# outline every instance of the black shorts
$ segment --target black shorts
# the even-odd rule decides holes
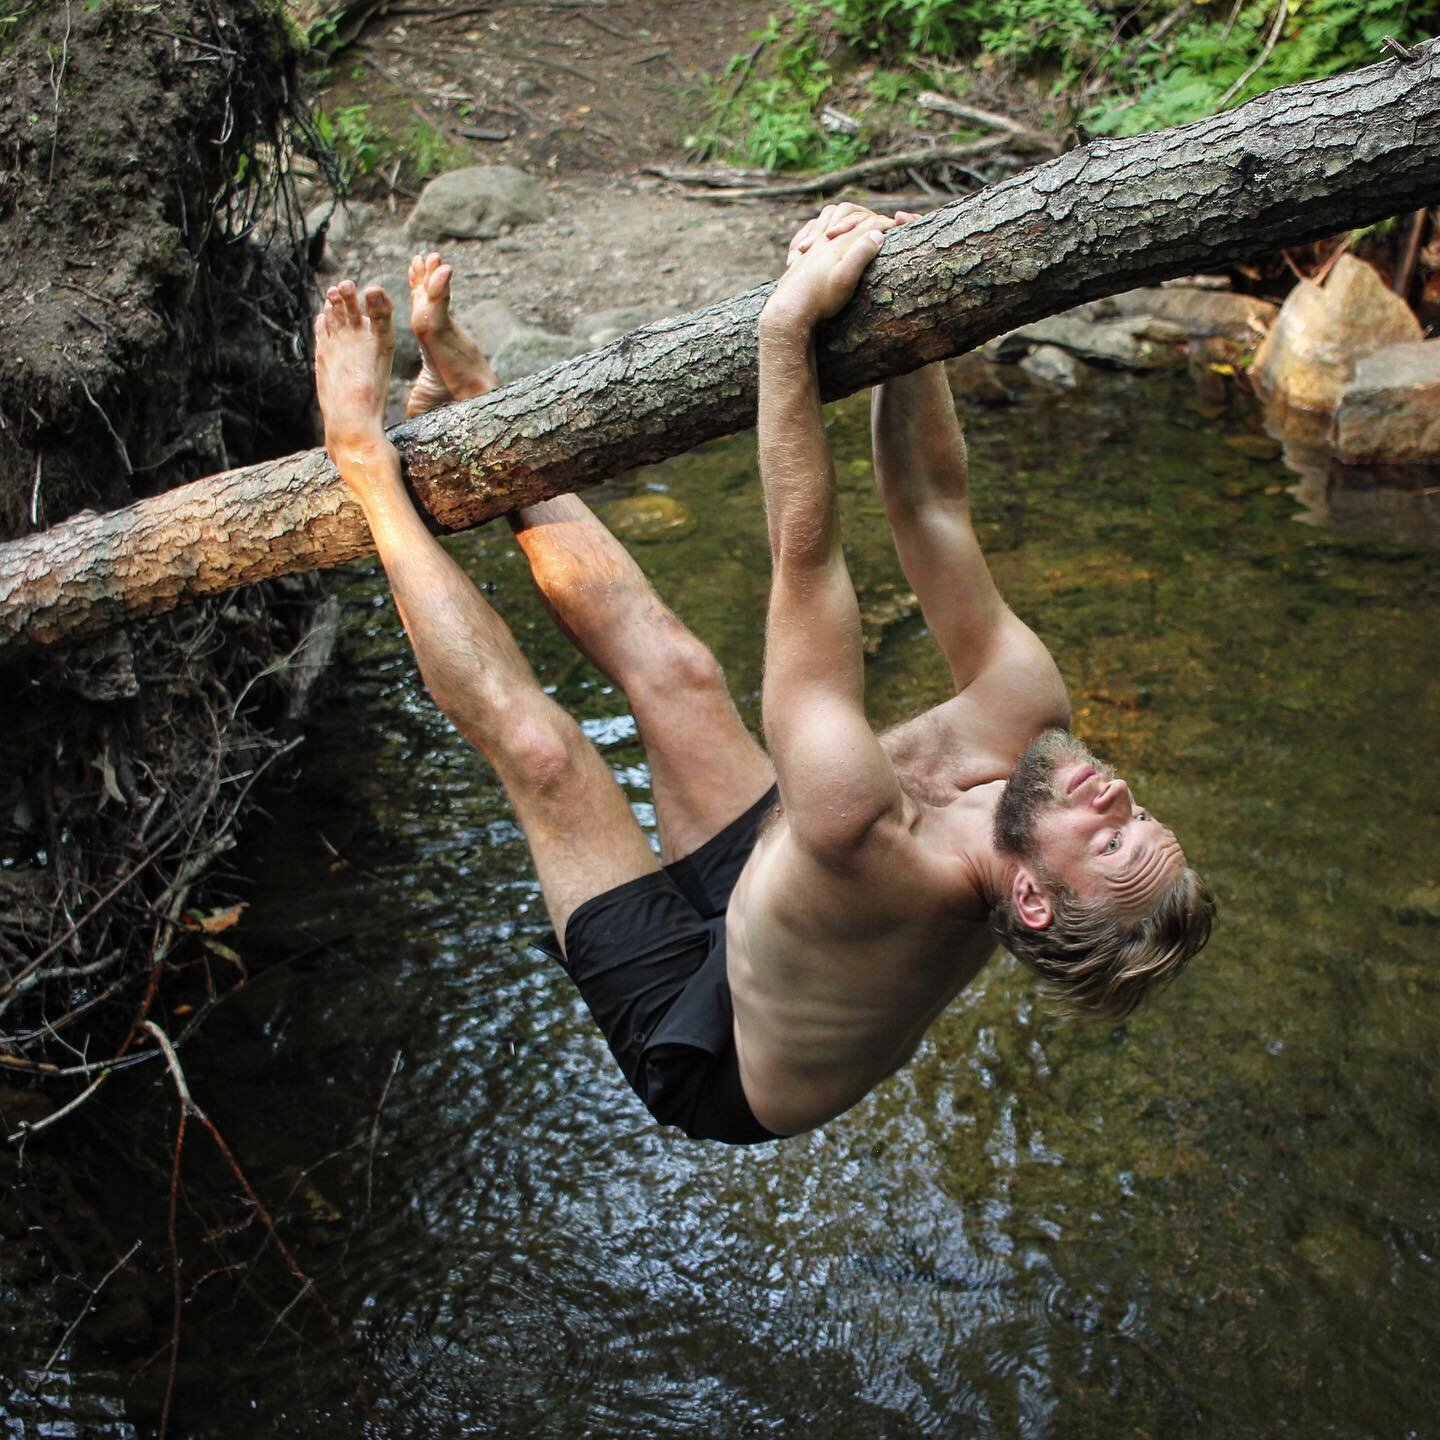
[[[539,947],[561,960],[591,1011],[629,1083],[660,1123],[679,1127],[687,1136],[744,1145],[779,1138],[756,1121],[742,1089],[734,1041],[732,1004],[726,969],[725,915],[730,894],[754,846],[759,825],[776,800],[775,787],[696,851],[658,871],[625,883],[582,903],[568,920],[563,957],[553,943]]]

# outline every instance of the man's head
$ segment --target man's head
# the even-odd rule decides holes
[[[1020,758],[998,802],[993,823],[996,849],[1016,866],[991,920],[1001,942],[1042,976],[1049,990],[1074,1012],[1114,1020],[1128,1015],[1151,989],[1172,979],[1208,940],[1215,907],[1209,888],[1188,865],[1174,834],[1135,802],[1128,786],[1065,730],[1048,730],[1034,740]]]

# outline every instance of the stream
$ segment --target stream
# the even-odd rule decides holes
[[[380,574],[364,567],[344,578],[341,654],[306,737],[302,774],[243,835],[249,909],[226,939],[253,977],[183,1055],[190,1084],[264,1196],[288,1199],[281,1230],[342,1327],[343,1346],[304,1304],[273,1320],[299,1287],[270,1256],[266,1312],[218,1280],[187,1303],[175,1408],[184,1435],[865,1436],[1422,1436],[1440,1414],[1440,1146],[1440,758],[1439,593],[1435,552],[1392,538],[1298,523],[1292,476],[1266,454],[1253,415],[1205,419],[1184,377],[1089,373],[1078,395],[1025,390],[1014,407],[967,407],[976,522],[1003,594],[1058,655],[1082,734],[1174,828],[1220,900],[1214,941],[1178,983],[1122,1026],[1062,1022],[1047,1011],[1017,963],[998,956],[936,1024],[911,1065],[821,1132],[742,1152],[660,1131],[628,1089],[566,976],[526,946],[547,925],[525,849],[496,782],[427,700]],[[747,723],[757,723],[768,554],[751,436],[739,436],[609,485],[594,498],[668,600],[721,657]],[[871,479],[864,398],[831,409],[848,549],[866,620],[868,705],[880,726],[944,698],[948,676],[901,579]],[[580,721],[649,825],[647,773],[623,699],[572,652],[542,612],[505,527],[458,538],[453,549],[514,627],[541,680]],[[132,1435],[121,1363],[79,1347],[49,1380],[51,1428],[31,1432],[0,1392],[2,1433]],[[119,1235],[162,1220],[155,1195],[117,1181],[106,1220]],[[151,1106],[162,1164],[175,1096],[158,1069],[125,1083]],[[220,1263],[197,1237],[186,1279]]]

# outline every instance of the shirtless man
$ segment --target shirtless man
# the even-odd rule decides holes
[[[814,327],[842,307],[896,219],[831,206],[798,234],[760,323],[760,459],[774,564],[762,695],[768,757],[739,722],[715,659],[661,602],[633,560],[575,496],[558,498],[509,517],[540,592],[565,634],[626,693],[648,758],[661,848],[657,860],[602,758],[537,683],[504,623],[426,528],[408,496],[381,421],[393,347],[391,302],[380,288],[332,287],[316,324],[318,389],[329,453],[364,509],[425,681],[437,703],[497,770],[525,832],[565,963],[631,1084],[657,1118],[694,1136],[744,1144],[800,1133],[839,1115],[910,1058],[926,1029],[1002,939],[1072,1010],[1111,1018],[1129,1013],[1151,987],[1172,977],[1207,940],[1213,903],[1169,830],[1135,804],[1128,787],[1063,730],[1070,706],[1046,648],[1002,603],[968,517],[966,451],[942,369],[936,365],[877,387],[873,415],[876,473],[903,566],[955,678],[956,696],[877,740],[865,719],[859,610],[841,550],[833,468],[820,417]],[[494,375],[448,315],[450,269],[435,255],[411,263],[412,319],[425,361],[410,412],[491,389]]]

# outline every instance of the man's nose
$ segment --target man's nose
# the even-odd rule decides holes
[[[1126,818],[1131,813],[1133,806],[1132,796],[1127,783],[1122,779],[1117,777],[1097,791],[1093,801],[1094,808],[1105,814],[1118,807]]]

